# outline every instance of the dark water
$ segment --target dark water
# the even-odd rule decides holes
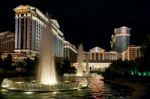
[[[23,92],[13,91],[7,91],[3,89],[1,89],[0,94],[0,99],[129,99],[129,96],[131,96],[133,91],[130,89],[126,87],[122,86],[116,85],[105,83],[103,87],[97,91],[96,92],[94,86],[93,88],[89,88],[89,87],[83,89],[72,91],[56,92],[39,93],[36,92],[32,93]]]

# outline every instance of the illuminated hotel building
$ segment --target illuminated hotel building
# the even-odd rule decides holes
[[[46,25],[45,22],[47,22],[51,24],[51,31],[54,35],[54,41],[55,45],[54,50],[56,56],[59,57],[63,57],[63,50],[64,46],[63,41],[64,39],[63,34],[59,29],[60,27],[56,19],[50,19],[46,16],[38,9],[34,7],[27,5],[23,6],[22,4],[14,9],[15,13],[15,52],[23,52],[29,54],[34,54],[39,53],[41,45],[42,37],[43,30]]]
[[[109,51],[111,52],[105,52],[104,59],[105,60],[114,61],[112,60],[117,60],[118,58],[118,53],[114,51]]]
[[[130,44],[130,31],[131,29],[124,26],[123,27],[117,28],[116,27],[114,31],[115,35],[112,35],[111,47],[113,51],[115,51],[119,53],[123,52],[123,51],[127,50],[127,49]]]
[[[95,47],[89,50],[89,61],[100,61],[104,60],[104,54],[105,50],[99,47]]]
[[[89,60],[89,62],[103,62],[117,60],[118,58],[118,53],[114,51],[107,52],[103,49],[99,47],[95,47],[91,49],[90,48],[89,52],[85,52],[83,53],[84,59],[85,62],[86,58],[90,59]],[[86,55],[87,54],[89,55]]]
[[[137,58],[140,58],[142,55],[141,50],[141,46],[130,45],[127,50],[122,53],[122,60],[133,60]]]
[[[86,66],[86,62],[88,59],[89,64],[89,68],[91,67],[96,70],[97,69],[101,69],[102,71],[109,67],[109,66],[111,63],[111,62],[116,60],[121,59],[124,61],[125,60],[133,60],[137,58],[140,58],[142,56],[141,51],[141,46],[129,45],[126,50],[121,53],[119,53],[115,51],[111,51],[107,52],[103,49],[99,47],[95,47],[90,50],[88,51],[90,52],[83,52],[83,57],[84,61],[83,66],[85,71],[86,69],[85,70]]]
[[[14,51],[15,39],[15,34],[9,31],[5,31],[5,32],[0,33],[0,52],[5,53],[10,53]]]
[[[74,45],[67,41],[64,41],[64,58],[66,58],[70,60],[71,62],[75,62],[76,60],[77,54],[77,50],[75,46],[76,45]]]
[[[103,49],[99,47],[95,47],[91,49],[87,52],[83,52],[83,61],[84,59],[83,67],[85,71],[86,69],[85,70],[87,62],[88,60],[89,68],[93,68],[91,69],[95,70],[99,69],[103,71],[107,68],[108,68],[112,61],[117,60],[118,58],[118,53],[114,51],[107,52]]]

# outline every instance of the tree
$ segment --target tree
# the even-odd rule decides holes
[[[32,64],[31,68],[30,68],[33,75],[36,75],[37,69],[38,71],[39,60],[37,56],[35,56],[33,62],[32,60]]]
[[[67,59],[63,60],[63,62],[61,65],[60,62],[57,62],[56,65],[56,69],[58,74],[63,75],[65,73],[75,73],[76,70],[75,67],[71,66],[71,62]]]
[[[130,62],[126,60],[124,61],[123,62],[120,58],[119,60],[113,61],[110,65],[108,69],[107,68],[104,74],[106,76],[110,75],[109,76],[111,75],[111,77],[118,77],[122,76],[120,77],[124,76],[128,76],[129,74],[129,70],[131,69]]]
[[[0,68],[3,68],[3,60],[1,56],[1,52],[0,54]]]
[[[4,60],[4,68],[7,70],[11,70],[12,68],[12,55],[10,54],[8,54],[6,58]]]
[[[29,74],[29,76],[35,76],[36,74],[37,68],[36,68],[38,65],[38,58],[36,57],[34,57],[34,60],[31,59],[27,57],[27,59],[25,61],[25,67]]]
[[[25,58],[25,68],[29,71],[31,71],[32,67],[32,61],[28,56],[26,60]]]
[[[150,35],[147,35],[146,39],[144,40],[142,48],[143,56],[142,69],[144,71],[150,71]]]

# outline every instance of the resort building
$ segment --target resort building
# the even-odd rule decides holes
[[[117,60],[118,58],[118,53],[114,51],[107,52],[103,49],[99,47],[95,47],[91,49],[90,48],[89,52],[85,52],[83,53],[84,61],[85,61],[87,57],[89,60],[89,62],[103,62]],[[89,55],[86,55],[87,54]]]
[[[133,60],[137,58],[140,58],[142,56],[141,47],[141,46],[130,45],[127,50],[122,53],[122,60]]]
[[[114,51],[108,51],[110,52],[105,52],[104,57],[105,62],[106,61],[110,61],[117,60],[119,57],[119,53],[118,53]]]
[[[15,40],[15,34],[9,31],[5,31],[5,32],[0,33],[0,52],[3,53],[9,53],[14,52]]]
[[[113,51],[115,51],[119,53],[121,53],[127,50],[127,49],[130,44],[130,31],[131,29],[127,27],[123,26],[124,27],[116,28],[114,30],[114,34],[112,36],[112,41],[109,43],[111,43],[111,47]]]
[[[114,51],[107,52],[103,49],[99,47],[95,47],[91,49],[90,48],[89,52],[83,52],[83,61],[84,59],[83,66],[83,67],[86,72],[87,65],[88,63],[88,68],[92,70],[98,70],[103,71],[107,68],[108,68],[112,61],[117,60],[118,58],[118,53]]]
[[[77,51],[76,46],[67,41],[64,41],[64,58],[65,58],[72,62],[76,62],[77,56]]]
[[[27,55],[35,56],[41,50],[41,46],[42,38],[43,31],[46,25],[46,23],[50,23],[51,33],[53,33],[54,41],[54,48],[55,56],[58,57],[63,57],[64,47],[63,41],[64,39],[63,34],[60,30],[60,27],[56,19],[50,19],[38,9],[38,8],[27,5],[20,5],[14,9],[15,13],[15,52],[19,52],[29,54]]]
[[[90,55],[87,56],[89,56],[89,60],[90,62],[103,61],[104,59],[104,54],[105,50],[99,47],[95,47],[91,49],[90,48],[89,52],[86,53]],[[84,57],[86,58],[88,57]],[[86,60],[87,59],[85,59],[85,60]]]

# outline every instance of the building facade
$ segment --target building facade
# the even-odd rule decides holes
[[[90,57],[89,58],[87,57],[83,58],[86,60],[86,58],[88,58],[90,62],[103,61],[104,60],[104,56],[105,50],[99,47],[95,47],[91,49],[90,48],[89,52],[86,53],[90,55],[86,55]]]
[[[46,24],[46,22],[50,23],[51,33],[55,34],[54,35],[54,51],[56,56],[59,57],[63,57],[63,50],[64,46],[63,41],[64,39],[63,34],[60,30],[59,28],[60,28],[59,24],[58,24],[57,20],[53,19],[50,19],[45,15],[38,9],[34,7],[27,5],[20,5],[14,9],[15,13],[15,52],[22,52],[33,55],[37,53],[41,50],[41,45],[43,29],[45,28]]]
[[[83,54],[84,60],[85,62],[88,57],[89,62],[105,62],[109,61],[110,62],[114,60],[117,60],[119,58],[119,54],[117,52],[113,51],[106,52],[105,50],[99,47],[95,47],[91,49],[90,48],[89,52],[84,52]]]
[[[14,52],[15,40],[15,33],[13,33],[9,31],[5,31],[5,32],[0,33],[0,52],[3,53],[9,53]]]
[[[104,56],[104,60],[109,61],[117,60],[119,58],[119,54],[118,53],[114,51],[109,51],[111,52],[105,52]]]
[[[132,60],[136,60],[134,59],[142,57],[141,46],[130,45],[127,50],[122,53],[122,60],[130,60],[128,61]]]
[[[64,41],[64,58],[66,58],[72,62],[76,62],[77,56],[77,50],[75,46],[76,45],[74,45],[67,41]]]
[[[90,68],[92,70],[99,70],[103,71],[107,68],[108,68],[112,61],[117,60],[118,58],[118,53],[113,51],[107,52],[103,49],[99,47],[95,47],[91,49],[90,48],[89,52],[85,52],[84,50],[83,55],[83,61],[84,59],[83,66],[84,70],[86,70],[86,67],[88,63],[88,68]]]
[[[118,53],[122,53],[123,51],[127,50],[127,49],[130,44],[130,31],[131,29],[127,27],[123,26],[124,27],[116,28],[114,30],[114,34],[112,36],[111,46],[112,50],[118,52]]]

